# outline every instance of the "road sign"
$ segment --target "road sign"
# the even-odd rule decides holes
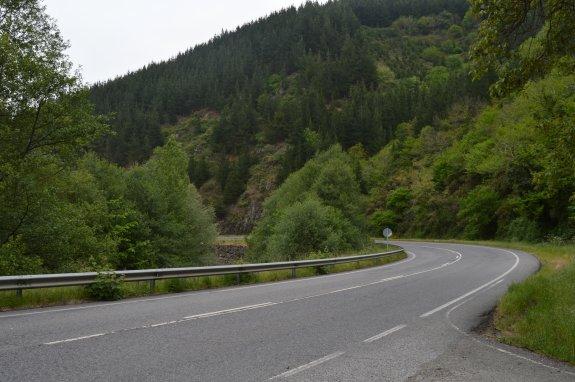
[[[383,230],[383,236],[387,239],[389,239],[392,235],[393,233],[391,229],[387,227]]]

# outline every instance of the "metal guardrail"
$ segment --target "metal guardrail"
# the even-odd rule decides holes
[[[403,249],[391,251],[364,255],[333,258],[267,263],[228,265],[223,265],[200,267],[172,268],[137,270],[116,271],[102,272],[106,274],[114,274],[121,277],[123,281],[131,282],[136,281],[150,281],[152,286],[154,281],[163,279],[236,274],[248,273],[292,269],[292,277],[295,277],[295,270],[299,268],[339,264],[379,258],[403,252]],[[43,288],[86,285],[96,282],[99,272],[85,272],[83,273],[47,274],[35,275],[9,276],[0,277],[0,291],[7,290],[15,290],[21,293],[21,289]]]

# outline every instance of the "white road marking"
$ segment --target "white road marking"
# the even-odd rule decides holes
[[[233,313],[250,310],[261,308],[277,304],[273,302],[267,302],[260,304],[252,305],[217,311],[194,315],[185,317],[182,319],[146,325],[124,329],[89,335],[44,343],[44,345],[52,345],[88,339],[125,332],[143,329],[159,327],[167,325],[180,323],[198,319],[211,317]]]
[[[270,380],[281,378],[289,377],[306,370],[338,357],[346,353],[344,352],[336,352],[306,364],[290,370],[283,373],[275,376],[269,379]]]
[[[315,280],[322,280],[327,278],[338,277],[365,272],[373,272],[380,269],[392,267],[412,261],[417,257],[413,252],[404,251],[409,255],[406,259],[396,262],[380,266],[325,275],[321,275],[308,278],[303,278],[265,283],[254,285],[229,287],[216,289],[209,289],[196,291],[192,291],[176,294],[166,296],[135,299],[131,299],[123,301],[108,303],[100,303],[91,305],[52,309],[48,308],[36,311],[7,314],[0,313],[0,319],[54,313],[89,309],[100,308],[119,305],[139,303],[143,303],[153,301],[174,299],[181,298],[186,298],[199,293],[221,293],[256,288],[261,288],[284,284],[298,283],[303,282],[311,282]]]
[[[365,343],[370,343],[380,339],[391,334],[400,330],[406,327],[406,325],[399,325],[395,327],[373,336],[363,341]]]
[[[463,330],[453,323],[450,318],[450,315],[452,312],[473,299],[478,296],[473,296],[454,306],[446,312],[446,318],[448,322],[455,330],[481,345],[529,362],[543,367],[567,374],[575,376],[575,373],[555,367],[546,364],[518,354],[483,341],[468,333]],[[482,292],[484,292],[494,287],[504,281],[502,279],[491,285]]]
[[[424,273],[443,268],[447,264],[452,264],[461,260],[462,254],[456,251],[437,247],[428,247],[431,248],[445,250],[457,254],[455,260],[445,264],[425,270],[412,273],[394,276],[373,282],[354,286],[322,293],[283,301],[271,302],[235,308],[189,316],[176,320],[146,325],[131,328],[116,330],[97,335],[108,335],[135,330],[159,327],[186,322],[195,319],[211,317],[231,313],[266,307],[274,305],[284,304],[324,296],[356,289],[374,285],[397,279],[403,278]],[[93,338],[91,336],[84,336],[73,340]],[[54,343],[71,342],[66,340],[54,341]],[[411,255],[415,256],[414,254],[410,253]]]
[[[103,336],[107,333],[97,333],[99,334],[87,335],[89,336],[84,336],[73,338],[62,340],[54,341],[46,343],[44,344],[47,345],[53,345],[57,344],[70,342],[87,339],[97,337]]]
[[[269,306],[278,304],[274,302],[267,302],[265,303],[259,304],[229,309],[212,312],[200,314],[184,317],[184,320],[190,320],[210,317],[222,315],[231,313],[238,312],[255,309]]]
[[[513,252],[505,250],[500,250],[511,254],[515,257],[515,261],[513,266],[504,273],[496,278],[452,300],[432,310],[421,315],[420,317],[423,318],[427,317],[448,307],[478,292],[496,282],[502,279],[514,270],[517,266],[519,262],[519,257]]]

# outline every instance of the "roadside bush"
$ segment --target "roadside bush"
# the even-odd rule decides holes
[[[0,246],[0,275],[15,275],[41,273],[42,268],[42,262],[40,258],[25,256],[26,250],[25,245],[20,238],[19,238],[9,240],[5,245]]]
[[[309,199],[303,202],[297,202],[285,210],[281,215],[273,230],[265,256],[267,260],[292,260],[304,258],[314,251],[333,252],[346,251],[360,246],[364,241],[364,237],[356,227],[344,217],[342,213],[333,207],[323,205],[319,200]]]
[[[301,169],[289,176],[283,184],[265,202],[263,216],[248,239],[248,256],[255,261],[285,260],[306,257],[313,251],[334,252],[361,248],[367,241],[365,217],[362,212],[364,208],[364,196],[361,194],[359,180],[354,170],[352,158],[337,145],[319,154],[311,160]]]
[[[199,194],[194,185],[190,183],[188,175],[188,156],[176,140],[171,137],[164,146],[156,148],[150,160],[143,165],[133,168],[129,173],[127,197],[135,206],[146,226],[137,229],[149,232],[146,238],[150,243],[139,243],[155,253],[155,263],[147,266],[162,267],[200,265],[213,263],[213,254],[212,247],[217,231],[214,221],[214,211],[203,205]]]
[[[396,223],[398,219],[397,215],[393,211],[387,210],[379,210],[370,215],[369,221],[370,231],[372,235],[378,236],[382,234],[382,230],[387,227],[395,228]]]
[[[468,239],[477,239],[491,236],[496,230],[495,224],[496,220],[495,212],[499,201],[499,197],[497,193],[488,186],[479,186],[471,191],[461,202],[458,217],[464,226],[464,236]]]
[[[507,229],[506,238],[510,240],[515,241],[535,242],[540,236],[540,231],[537,225],[537,223],[532,220],[522,217],[512,220]]]
[[[93,299],[101,301],[112,301],[121,299],[124,295],[122,287],[122,279],[115,274],[103,271],[99,273],[95,282],[87,286],[86,289],[88,296]]]

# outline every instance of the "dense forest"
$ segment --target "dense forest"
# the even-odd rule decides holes
[[[454,102],[470,98],[474,104],[487,99],[488,80],[471,81],[465,56],[477,24],[464,1],[417,1],[339,1],[321,5],[311,2],[299,8],[289,8],[219,36],[164,63],[153,64],[139,71],[93,87],[91,97],[100,113],[114,113],[111,122],[118,134],[108,136],[98,144],[98,151],[107,158],[121,165],[128,165],[146,160],[152,149],[170,135],[174,135],[185,145],[190,156],[190,177],[205,198],[216,210],[222,231],[232,233],[248,233],[260,216],[263,199],[291,173],[299,168],[316,153],[338,143],[345,149],[360,144],[371,156],[392,139],[395,127],[402,122],[412,121],[417,131],[445,115]]]
[[[212,245],[218,230],[224,233],[250,233],[248,257],[254,261],[302,258],[314,253],[348,252],[362,247],[386,225],[403,236],[566,241],[575,238],[575,105],[574,14],[567,5],[544,2],[517,8],[517,1],[407,0],[340,0],[288,8],[220,35],[173,58],[87,89],[73,72],[64,52],[67,45],[38,0],[0,1],[0,267],[0,274],[161,267],[213,263]]]
[[[197,191],[188,178],[188,155],[177,141],[168,139],[164,146],[155,148],[148,162],[126,169],[107,162],[88,150],[88,146],[108,131],[105,120],[95,114],[84,85],[72,72],[70,63],[64,52],[66,46],[53,21],[46,14],[43,6],[34,0],[0,2],[0,275],[174,266],[212,263],[214,258],[212,244],[217,232],[212,209],[204,206]]]

